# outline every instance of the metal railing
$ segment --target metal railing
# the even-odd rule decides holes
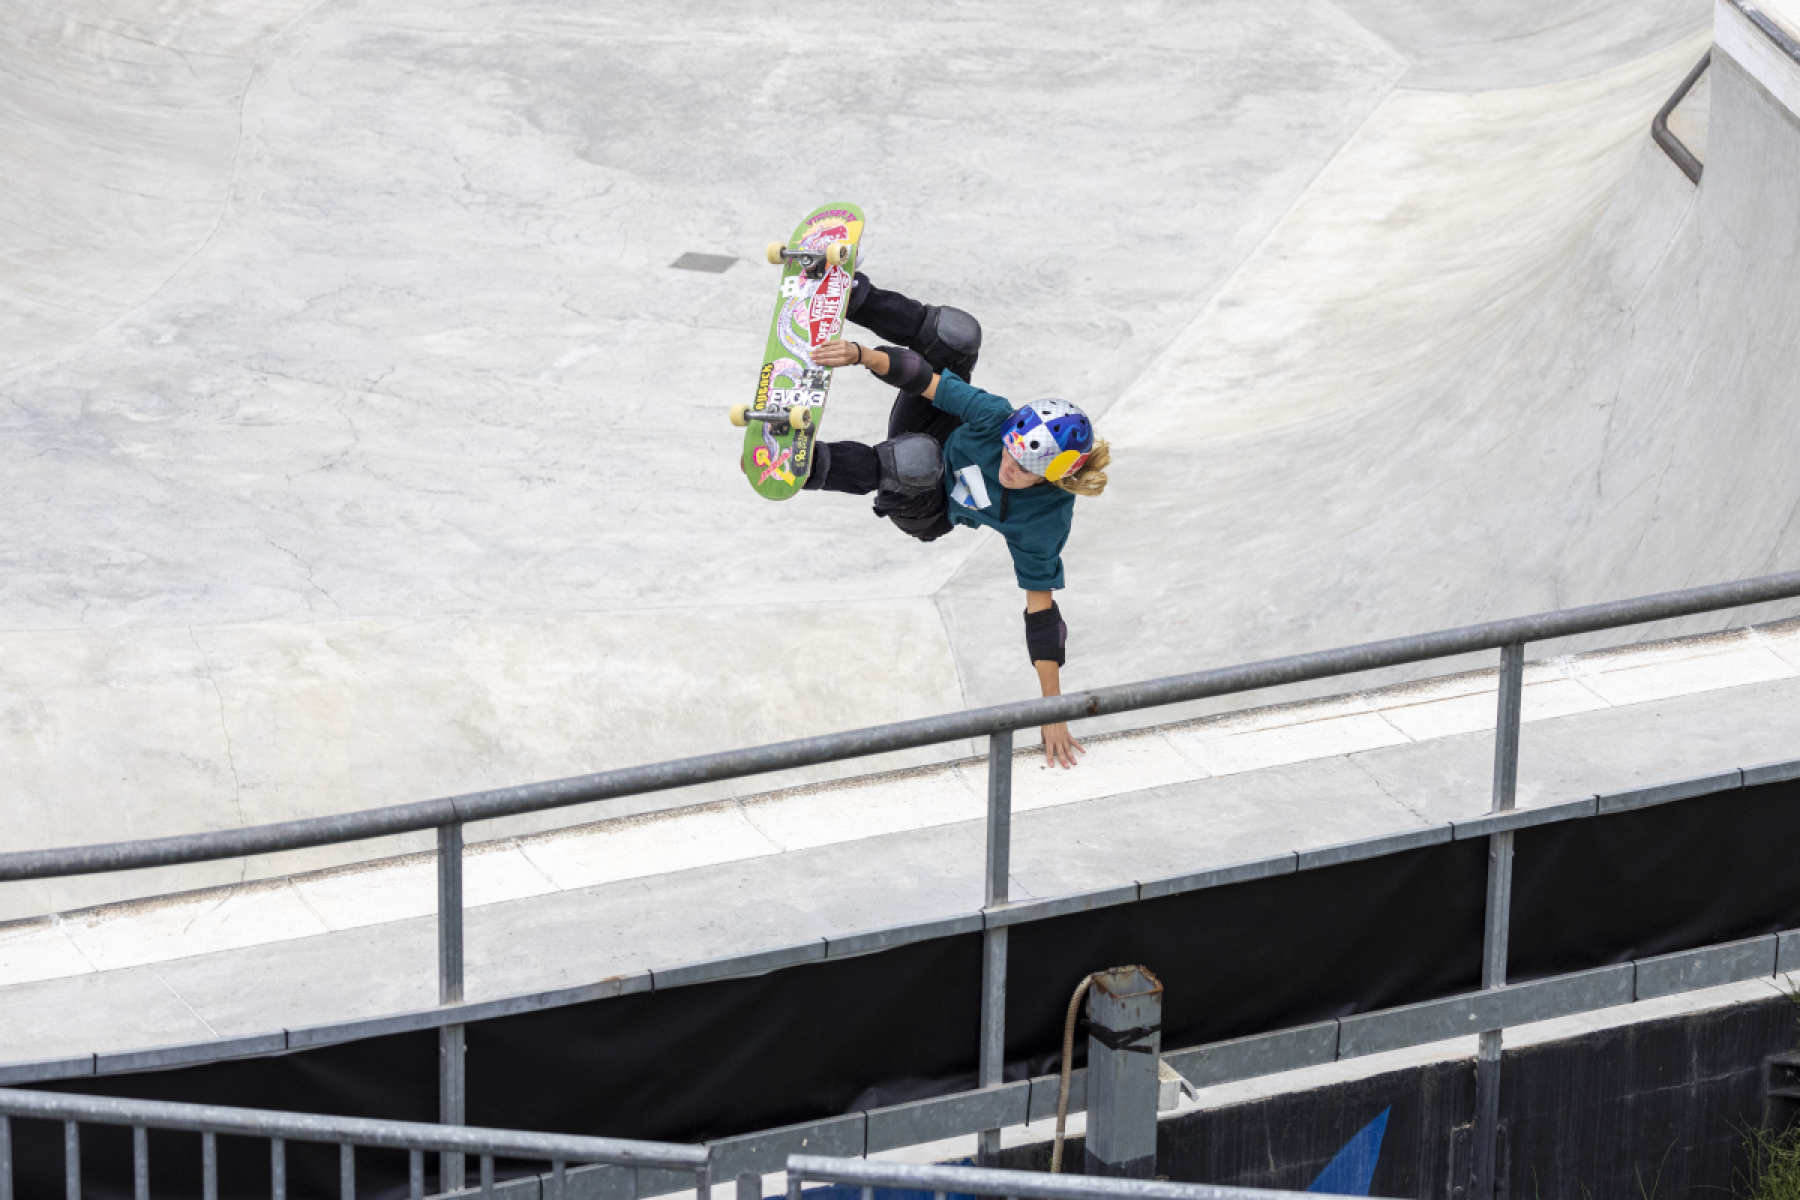
[[[431,829],[438,833],[439,1003],[451,1009],[463,999],[463,831],[467,823],[977,737],[988,738],[988,794],[985,899],[989,912],[1007,907],[1010,845],[1012,735],[1018,729],[1134,711],[1491,650],[1501,651],[1491,812],[1512,810],[1517,776],[1525,644],[1800,597],[1800,571],[1494,622],[1414,636],[553,781],[373,810],[247,828],[91,846],[0,854],[0,882],[183,864],[298,849]],[[985,926],[978,1074],[981,1088],[999,1087],[1003,1081],[1007,925]],[[1491,833],[1489,882],[1483,960],[1483,989],[1505,985],[1513,833]],[[1478,1064],[1477,1160],[1487,1184],[1496,1127],[1501,1034],[1483,1033]],[[464,1118],[464,1026],[453,1021],[440,1026],[440,1120],[458,1126]],[[997,1162],[999,1131],[992,1128],[978,1139],[983,1166]],[[1478,1184],[1470,1200],[1484,1200],[1488,1193]]]
[[[875,1188],[931,1192],[937,1200],[953,1195],[985,1196],[1018,1200],[1299,1200],[1304,1196],[1329,1194],[1119,1178],[1067,1175],[963,1166],[914,1164],[802,1155],[793,1155],[787,1161],[787,1200],[800,1200],[806,1183],[826,1183],[861,1187],[863,1200],[872,1200]],[[760,1193],[740,1189],[738,1200],[759,1200]]]
[[[1652,124],[1652,138],[1694,184],[1699,185],[1704,169],[1703,164],[1669,128],[1668,120],[1710,66],[1713,51],[1709,48],[1654,117]]]
[[[452,1190],[462,1184],[443,1182],[460,1175],[464,1156],[478,1157],[481,1194],[495,1195],[495,1159],[539,1161],[551,1166],[544,1180],[545,1200],[565,1200],[568,1168],[577,1165],[605,1165],[629,1170],[631,1182],[625,1200],[640,1194],[638,1171],[646,1169],[691,1174],[699,1197],[708,1195],[709,1152],[703,1147],[637,1141],[300,1114],[272,1111],[0,1089],[0,1200],[14,1200],[12,1120],[25,1119],[62,1122],[66,1197],[71,1200],[82,1197],[80,1126],[87,1124],[122,1126],[132,1129],[133,1189],[136,1200],[148,1200],[150,1193],[149,1131],[198,1132],[201,1136],[201,1171],[203,1200],[219,1197],[218,1136],[267,1139],[272,1200],[286,1200],[288,1192],[287,1147],[290,1142],[332,1144],[339,1148],[339,1200],[356,1200],[356,1149],[367,1148],[409,1152],[409,1191],[413,1200],[426,1196],[425,1154],[440,1155],[440,1190]]]

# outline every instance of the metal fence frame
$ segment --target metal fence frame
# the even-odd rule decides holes
[[[478,1157],[481,1196],[496,1195],[495,1158],[544,1161],[551,1167],[544,1179],[546,1200],[565,1200],[570,1165],[592,1165],[623,1169],[630,1182],[619,1200],[630,1200],[640,1194],[639,1173],[645,1170],[692,1174],[698,1198],[708,1196],[710,1156],[707,1148],[648,1142],[300,1114],[273,1111],[0,1089],[0,1200],[14,1200],[14,1182],[11,1123],[15,1119],[58,1121],[64,1126],[65,1191],[68,1200],[81,1200],[80,1125],[87,1124],[126,1126],[133,1130],[133,1189],[136,1200],[149,1200],[149,1130],[200,1132],[203,1200],[218,1200],[217,1136],[265,1138],[270,1142],[271,1200],[287,1199],[286,1144],[293,1141],[338,1145],[340,1200],[356,1200],[355,1152],[358,1147],[409,1151],[410,1197],[421,1200],[425,1193],[425,1154],[440,1155],[440,1190],[460,1189],[464,1157]]]
[[[1483,992],[1504,994],[1513,830],[1523,824],[1600,812],[1593,798],[1584,812],[1512,814],[1517,774],[1525,644],[1800,597],[1800,571],[1784,574],[1469,626],[1414,636],[559,780],[392,807],[247,828],[91,846],[0,854],[0,882],[139,869],[299,849],[430,829],[438,832],[438,957],[440,1029],[440,1120],[460,1126],[465,1114],[464,1024],[494,1005],[463,1006],[463,834],[465,823],[978,737],[987,737],[989,768],[984,911],[968,931],[980,928],[984,939],[978,1081],[991,1098],[1022,1085],[1002,1083],[1007,935],[1009,925],[1141,897],[1139,885],[1087,897],[1013,904],[1008,899],[1013,731],[1063,721],[1121,713],[1491,650],[1501,651],[1490,824],[1468,835],[1489,837],[1489,878],[1483,962]],[[1490,1196],[1502,1034],[1496,1026],[1483,1033],[1479,1056],[1476,1200]],[[753,954],[728,963],[697,965],[682,982],[763,970],[826,955],[823,945]],[[1449,828],[1378,839],[1352,856],[1391,852],[1454,837]],[[888,932],[867,948],[962,930],[953,918]],[[979,1155],[984,1166],[995,1163],[1003,1119],[982,1126]],[[1242,879],[1297,868],[1299,855],[1236,868]],[[587,997],[579,990],[557,998],[519,998],[494,1010],[513,1012]],[[594,996],[624,990],[615,980],[592,990]],[[1771,967],[1778,951],[1770,937]]]
[[[932,1192],[937,1200],[953,1195],[985,1196],[1018,1200],[1297,1200],[1317,1193],[1091,1176],[1069,1175],[973,1167],[882,1162],[809,1155],[792,1155],[787,1161],[788,1200],[799,1200],[805,1183],[841,1184],[862,1188],[862,1200],[873,1200],[874,1188]],[[737,1200],[760,1200],[760,1193],[748,1197],[741,1190]]]

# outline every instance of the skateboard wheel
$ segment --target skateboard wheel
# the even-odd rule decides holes
[[[785,244],[781,242],[770,242],[766,249],[767,261],[773,265],[782,265],[785,260],[784,252],[786,248]]]
[[[802,407],[789,408],[787,416],[790,427],[797,429],[806,429],[812,427],[810,408]]]
[[[838,241],[831,244],[827,251],[827,258],[831,265],[841,268],[845,266],[849,259],[851,251],[851,245],[846,242]]]
[[[729,416],[732,425],[739,427],[745,427],[749,424],[747,414],[749,406],[745,404],[738,404],[731,408]]]

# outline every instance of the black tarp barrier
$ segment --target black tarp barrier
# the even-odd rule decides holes
[[[1479,987],[1487,851],[1485,843],[1460,842],[1016,926],[1009,935],[1007,1027],[1009,1078],[1059,1071],[1063,1023],[1072,991],[1084,973],[1119,965],[1144,964],[1163,982],[1163,1047],[1169,1050],[1433,998]],[[1085,1062],[1085,1038],[1076,1041]]]
[[[693,1142],[967,1089],[974,1085],[981,937],[975,933],[779,970],[756,978],[718,981],[492,1019],[468,1026],[469,1121],[504,1128]],[[1007,1010],[1009,1078],[1053,1071],[1069,994],[1083,973],[1130,962],[1149,966],[1165,982],[1164,1048],[1173,1049],[1448,995],[1477,987],[1487,866],[1485,838],[1027,923],[1010,931]],[[1516,861],[1513,978],[1570,970],[1800,925],[1800,873],[1783,867],[1800,841],[1800,784],[1778,784],[1520,831]],[[432,1030],[249,1060],[39,1085],[64,1091],[423,1121],[436,1119],[437,1037]],[[16,1133],[22,1196],[61,1195],[61,1130],[22,1121]],[[93,1196],[130,1196],[129,1137],[92,1131],[84,1160]],[[151,1144],[157,1195],[196,1195],[199,1139],[160,1134]],[[226,1197],[267,1194],[266,1145],[221,1139],[221,1180]],[[360,1154],[359,1196],[404,1195],[405,1156]],[[332,1195],[336,1159],[329,1149],[294,1147],[296,1169]]]
[[[1516,835],[1508,975],[1516,982],[1800,927],[1800,780],[1718,792],[1620,813],[1520,830]]]

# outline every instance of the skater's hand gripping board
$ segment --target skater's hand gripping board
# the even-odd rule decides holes
[[[732,409],[732,422],[747,427],[740,464],[754,489],[767,499],[786,499],[802,488],[813,466],[813,450],[833,370],[813,364],[814,351],[841,336],[864,225],[863,211],[852,203],[822,205],[802,220],[787,243],[770,243],[767,258],[782,269],[775,310],[752,402]]]

